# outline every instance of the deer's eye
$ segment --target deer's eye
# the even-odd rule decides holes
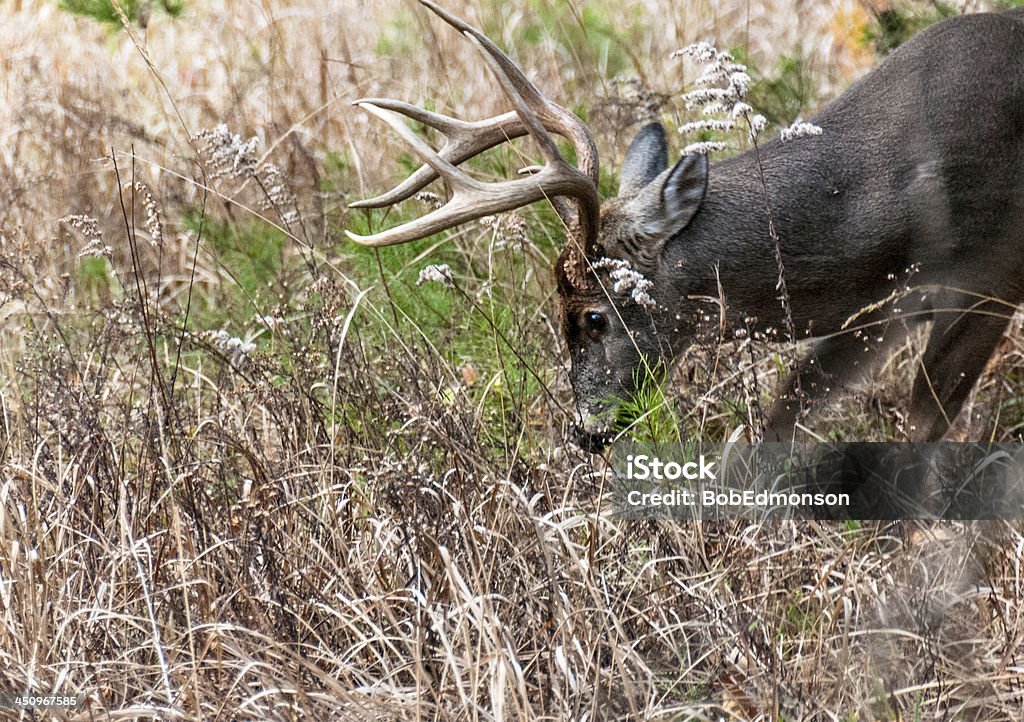
[[[582,316],[582,325],[585,332],[589,338],[596,341],[608,330],[608,322],[607,318],[604,314],[597,312],[585,312]]]

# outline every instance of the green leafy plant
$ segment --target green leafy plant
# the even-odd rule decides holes
[[[799,117],[807,115],[815,106],[817,80],[806,55],[798,47],[793,55],[780,55],[773,73],[763,73],[751,64],[750,59],[742,49],[735,49],[731,51],[740,63],[747,65],[752,80],[747,96],[748,102],[771,123],[776,126],[787,126]]]
[[[91,18],[99,22],[109,24],[113,26],[120,26],[122,22],[121,12],[129,22],[139,22],[141,18],[147,17],[152,8],[157,8],[172,17],[177,17],[183,12],[185,5],[184,0],[159,0],[155,3],[150,0],[59,0],[58,6],[64,11]]]
[[[112,270],[108,258],[102,255],[81,257],[78,264],[78,288],[85,298],[92,302],[98,302],[110,299],[113,292]]]
[[[681,441],[681,423],[664,390],[665,370],[659,366],[650,367],[646,364],[641,364],[636,371],[634,380],[636,391],[620,406],[619,417],[621,422],[625,424],[627,436],[635,441],[643,443],[675,443]]]
[[[942,20],[957,15],[958,11],[952,4],[943,2],[928,2],[928,3],[911,4],[904,7],[894,6],[874,12],[875,23],[866,26],[864,40],[865,44],[873,46],[879,55],[886,55],[919,31]]]

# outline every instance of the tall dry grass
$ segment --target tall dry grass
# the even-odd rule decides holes
[[[0,7],[0,471],[0,690],[77,693],[86,701],[69,719],[1016,719],[1021,708],[1022,529],[1011,524],[951,525],[914,531],[877,525],[621,522],[606,508],[604,462],[564,444],[570,402],[549,274],[559,232],[542,209],[522,212],[529,240],[514,223],[471,227],[402,252],[361,254],[339,240],[341,228],[394,220],[346,212],[346,203],[393,183],[403,150],[348,102],[369,94],[398,97],[471,118],[506,110],[464,42],[408,2],[192,2],[184,17],[116,31],[27,0]],[[510,49],[552,97],[589,114],[610,169],[619,162],[634,119],[654,106],[670,120],[688,76],[669,52],[702,37],[743,49],[763,69],[803,43],[819,98],[833,94],[874,61],[856,36],[867,12],[853,2],[646,2],[623,3],[448,3]],[[715,367],[695,352],[674,402],[687,429],[720,438],[751,414],[773,383],[771,347],[751,340]],[[1019,439],[1020,328],[1016,327],[963,423],[972,433]],[[909,348],[822,425],[878,436],[893,423],[912,368]],[[200,134],[223,123],[242,143],[255,135],[257,165],[218,175],[212,155],[232,143]],[[419,269],[436,260],[452,265],[457,288],[415,285]],[[516,167],[528,143],[479,167],[492,175]]]

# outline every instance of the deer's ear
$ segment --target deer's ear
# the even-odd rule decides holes
[[[686,155],[671,169],[663,172],[628,203],[627,216],[635,220],[634,233],[637,237],[635,245],[643,247],[643,255],[650,259],[654,259],[668,240],[688,225],[702,204],[708,183],[709,164],[706,154]]]
[[[685,155],[669,172],[659,190],[660,226],[656,232],[667,237],[676,234],[688,225],[701,206],[707,189],[709,169],[709,162],[706,154]]]
[[[661,123],[651,123],[640,129],[628,147],[622,167],[619,192],[619,196],[630,196],[639,192],[665,170],[668,164],[668,151],[665,131]]]

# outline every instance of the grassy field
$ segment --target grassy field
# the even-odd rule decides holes
[[[100,0],[0,0],[0,691],[80,694],[84,708],[52,717],[83,720],[398,719],[1015,720],[1024,708],[1024,526],[1007,523],[887,526],[877,523],[681,523],[617,520],[607,507],[607,462],[566,443],[573,408],[551,270],[563,237],[556,215],[541,205],[377,253],[344,241],[344,229],[365,234],[426,212],[430,197],[385,213],[347,210],[349,202],[381,192],[416,166],[394,135],[349,103],[359,97],[390,96],[470,119],[508,110],[467,43],[410,0],[124,2],[115,8]],[[671,52],[702,38],[732,49],[752,70],[751,100],[770,122],[769,135],[838,94],[909,34],[946,14],[999,4],[777,0],[590,0],[575,2],[453,0],[445,5],[479,26],[512,54],[544,91],[585,118],[600,139],[604,195],[613,195],[623,152],[639,121],[658,116],[672,129],[691,119],[680,99],[696,70]],[[717,442],[757,420],[790,356],[786,348],[755,338],[689,353],[635,437],[659,441],[697,436]],[[827,438],[877,440],[898,437],[920,343],[911,340],[863,387],[816,418],[813,428]],[[954,430],[954,438],[1020,441],[1024,427],[1024,330],[1017,320]],[[518,141],[473,162],[479,178],[507,177],[537,157],[530,142]],[[418,282],[428,264],[449,264],[454,285]],[[0,709],[2,719],[46,719],[10,709]]]

